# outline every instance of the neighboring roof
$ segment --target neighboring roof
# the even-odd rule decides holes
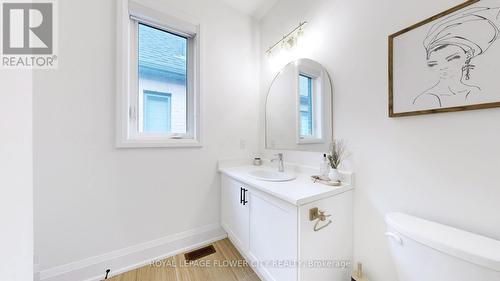
[[[185,80],[186,72],[186,53],[187,39],[183,37],[141,24],[139,26],[139,67],[141,71],[156,72],[169,76],[174,79],[178,79]]]

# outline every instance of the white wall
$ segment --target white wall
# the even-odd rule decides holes
[[[204,102],[204,147],[199,149],[115,149],[115,120],[115,33],[116,5],[114,0],[65,0],[59,2],[59,70],[49,72],[37,71],[34,76],[34,117],[36,213],[36,252],[42,270],[209,224],[219,222],[219,178],[215,170],[218,158],[248,157],[257,150],[257,130],[258,68],[256,24],[253,19],[235,12],[217,1],[173,0],[147,1],[162,10],[185,13],[200,20],[203,28],[202,95]],[[240,149],[241,139],[246,148]]]
[[[33,167],[32,140],[32,72],[24,70],[0,70],[0,84],[2,88],[0,92],[0,275],[2,280],[17,281],[24,281],[33,280]]]
[[[261,51],[266,49],[303,20],[309,21],[306,32],[309,36],[305,46],[296,56],[310,57],[323,64],[332,75],[334,86],[334,137],[347,139],[353,155],[346,168],[355,170],[356,193],[355,200],[355,256],[357,260],[364,262],[371,281],[396,281],[395,271],[384,234],[385,226],[383,219],[385,213],[392,211],[401,211],[444,223],[494,238],[500,239],[500,228],[498,212],[498,199],[500,195],[500,156],[500,109],[485,110],[393,119],[387,118],[387,36],[392,33],[462,2],[458,0],[431,1],[361,0],[340,1],[336,0],[282,0],[261,20]],[[262,99],[277,68],[262,54],[261,75],[261,117],[263,105]],[[285,152],[285,160],[313,165],[319,165],[321,153]],[[268,157],[273,152],[263,149],[263,133],[259,143],[262,153]]]

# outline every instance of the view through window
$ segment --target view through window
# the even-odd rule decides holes
[[[300,136],[313,136],[313,104],[312,95],[313,97],[312,88],[312,78],[302,74],[300,74],[299,79],[299,87],[300,109],[299,115],[300,125]]]
[[[140,23],[139,22],[138,39],[138,50],[139,122],[138,127],[140,133],[161,134],[185,134],[187,130],[187,53],[188,39],[184,37],[162,30]]]

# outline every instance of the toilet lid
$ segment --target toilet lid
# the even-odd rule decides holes
[[[391,213],[386,215],[386,223],[404,236],[439,251],[465,260],[478,265],[500,272],[500,241],[444,225],[422,219],[401,213]]]

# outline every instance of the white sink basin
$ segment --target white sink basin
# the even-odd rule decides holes
[[[282,172],[265,170],[254,170],[249,172],[249,175],[254,178],[260,180],[264,181],[279,182],[290,181],[295,179],[296,177],[297,176],[286,172]]]

